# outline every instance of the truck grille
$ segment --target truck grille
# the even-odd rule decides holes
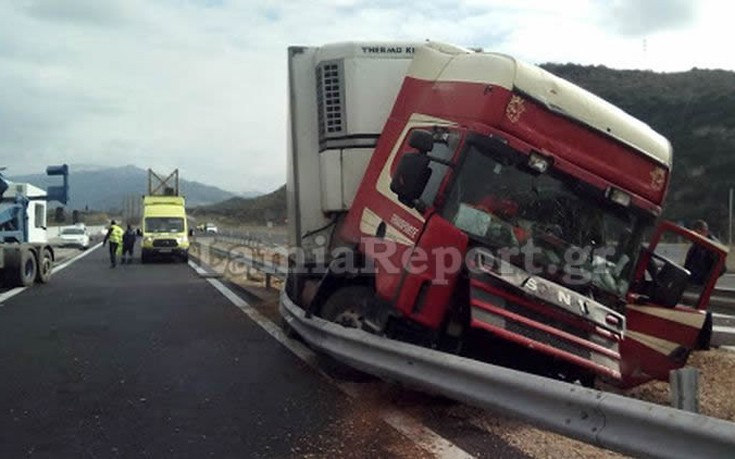
[[[590,358],[590,351],[581,346],[567,341],[545,331],[535,328],[523,323],[507,320],[503,328],[509,331],[526,337],[533,340],[573,354],[586,359]],[[472,288],[472,297],[482,302],[491,304],[508,311],[540,323],[549,323],[549,317],[533,310],[495,296],[478,288]],[[554,321],[554,327],[562,331],[586,340],[590,339],[589,333],[569,324],[559,321]]]
[[[505,328],[509,331],[521,335],[538,342],[545,344],[588,360],[591,359],[591,351],[573,343],[568,342],[542,330],[528,326],[524,324],[513,322],[509,322]]]
[[[504,309],[538,322],[543,323],[548,322],[549,318],[546,316],[529,308],[524,307],[511,302],[505,302]],[[554,325],[557,329],[561,330],[575,336],[585,339],[589,339],[589,334],[579,328],[564,322],[556,321]]]
[[[490,285],[484,282],[482,288],[479,281],[481,276],[476,276],[470,289],[473,319],[485,324],[550,347],[589,362],[590,366],[606,368],[605,372],[619,378],[619,344],[617,339],[601,335],[588,326],[573,323],[579,318],[571,317],[569,322],[558,317],[554,319],[530,307],[496,295]],[[560,333],[551,332],[536,324],[550,325]],[[501,313],[502,310],[507,311],[509,315]],[[571,336],[563,337],[564,333]]]
[[[177,241],[174,239],[157,239],[153,241],[153,247],[177,247],[178,245]]]

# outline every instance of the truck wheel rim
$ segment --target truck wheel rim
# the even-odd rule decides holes
[[[51,271],[51,267],[52,265],[51,261],[48,257],[44,257],[42,261],[40,269],[43,274],[47,274]]]
[[[23,270],[25,278],[30,278],[34,276],[35,274],[34,269],[34,265],[33,260],[28,259],[30,260],[27,260],[24,266],[24,270]]]
[[[364,322],[364,318],[362,314],[354,308],[350,308],[345,310],[341,312],[335,317],[334,322],[348,328],[361,328]]]

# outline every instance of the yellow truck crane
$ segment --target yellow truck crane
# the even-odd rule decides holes
[[[185,208],[185,198],[179,195],[178,169],[166,178],[162,178],[149,169],[149,186],[148,195],[143,197],[143,218],[142,227],[143,235],[141,253],[141,263],[147,263],[154,257],[160,257],[165,256],[177,258],[184,262],[188,262],[188,252],[189,246],[187,218]],[[157,182],[157,186],[152,185]]]

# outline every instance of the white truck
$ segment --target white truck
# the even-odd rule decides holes
[[[47,233],[47,202],[54,200],[66,205],[68,197],[68,165],[47,167],[47,175],[63,175],[63,185],[49,187],[46,191],[28,183],[15,183],[8,180],[0,174],[0,276],[3,287],[30,286],[35,282],[46,283],[50,278],[55,257],[54,251],[48,240]]]

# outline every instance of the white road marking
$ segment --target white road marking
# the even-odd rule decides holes
[[[217,279],[205,278],[211,285],[274,338],[324,377],[341,391],[350,397],[356,399],[363,398],[363,391],[359,386],[341,383],[333,379],[319,368],[316,354],[300,342],[287,337],[281,328],[263,315]],[[463,459],[474,458],[470,454],[424,425],[412,416],[395,409],[383,409],[380,414],[382,420],[423,449],[429,452],[439,459]],[[190,260],[189,265],[199,274],[208,274],[205,270]]]
[[[87,256],[92,251],[100,247],[103,244],[100,242],[89,248],[85,251],[61,264],[53,268],[52,271],[54,274],[64,269],[76,261]]]
[[[52,268],[52,274],[55,274],[62,270],[74,262],[88,255],[92,251],[101,246],[101,243],[98,243],[85,251],[61,264]],[[0,307],[4,306],[2,303],[26,290],[29,287],[15,287],[0,295]]]

